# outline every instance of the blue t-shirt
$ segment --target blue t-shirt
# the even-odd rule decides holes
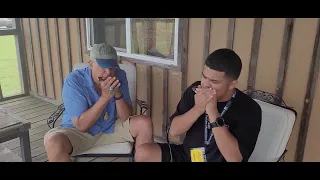
[[[62,122],[59,126],[68,127],[75,127],[71,119],[75,117],[80,117],[84,112],[90,108],[97,102],[100,97],[94,85],[91,73],[91,67],[86,67],[86,68],[74,71],[70,73],[64,82],[62,93],[62,99],[64,103],[65,109],[63,115]],[[115,99],[111,98],[99,118],[96,122],[87,132],[93,136],[101,132],[106,134],[114,132],[114,125],[117,118],[117,112],[116,108]],[[125,71],[118,69],[116,71],[116,76],[119,80],[121,84],[119,88],[123,95],[124,100],[131,105],[131,101],[129,93],[128,83]],[[103,119],[107,116],[107,120]]]

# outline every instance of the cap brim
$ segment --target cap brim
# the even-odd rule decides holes
[[[119,64],[118,64],[117,60],[109,59],[96,59],[96,60],[98,64],[101,68],[119,68]]]

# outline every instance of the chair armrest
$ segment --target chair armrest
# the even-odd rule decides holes
[[[140,108],[140,115],[144,115],[147,110],[149,109],[149,105],[144,101],[140,100],[137,99],[136,101]]]
[[[51,128],[54,128],[54,126],[56,122],[63,112],[65,110],[64,105],[65,104],[60,104],[55,112],[53,112],[47,120],[47,125]],[[52,127],[50,125],[52,122]]]

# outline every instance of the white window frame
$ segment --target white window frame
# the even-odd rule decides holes
[[[87,50],[89,50],[90,51],[92,47],[93,43],[94,45],[94,40],[93,36],[94,38],[93,23],[93,18],[85,18],[85,22],[86,34],[86,44]]]
[[[175,29],[174,44],[174,57],[173,59],[163,58],[147,55],[143,55],[134,53],[131,52],[131,41],[132,36],[131,35],[131,18],[125,18],[126,28],[126,49],[114,47],[117,51],[118,56],[119,56],[136,59],[146,61],[152,63],[161,64],[171,66],[178,66],[178,43],[179,31],[178,33],[179,27],[179,18],[174,18],[175,20],[175,26],[174,31]],[[86,45],[88,50],[91,50],[92,46],[94,42],[94,33],[93,18],[85,18],[86,26]]]
[[[21,91],[21,93],[8,95],[10,96],[3,97],[2,91],[0,85],[0,102],[3,101],[10,99],[15,98],[26,95],[29,93],[30,89],[28,82],[29,75],[28,74],[26,54],[25,47],[24,34],[23,27],[22,18],[14,18],[14,23],[12,27],[13,28],[1,29],[0,30],[0,36],[6,36],[13,35],[15,38],[16,53],[18,69]],[[28,19],[30,26],[30,18],[29,21]],[[31,35],[30,33],[30,37],[31,39]]]

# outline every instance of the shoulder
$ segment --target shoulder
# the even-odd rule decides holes
[[[238,89],[237,90],[237,98],[236,98],[238,102],[242,103],[240,104],[245,104],[248,109],[252,110],[252,109],[257,111],[261,111],[261,108],[259,104],[253,99],[249,96]]]
[[[237,103],[242,115],[248,119],[260,122],[262,118],[262,111],[260,106],[256,101],[246,94],[241,91],[237,89],[236,103]]]
[[[73,87],[76,86],[81,86],[85,85],[82,83],[86,82],[86,79],[88,75],[88,68],[86,68],[82,69],[73,71],[65,78],[64,83],[64,88],[68,87],[69,86]]]

